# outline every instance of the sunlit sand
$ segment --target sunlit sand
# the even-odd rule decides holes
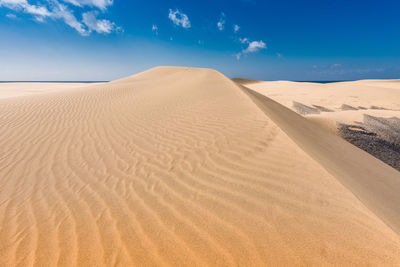
[[[360,120],[358,113],[351,119],[341,119],[341,104],[357,107],[374,105],[393,110],[400,109],[400,101],[395,100],[399,89],[396,83],[378,82],[374,84],[388,90],[381,98],[369,93],[357,98],[350,98],[344,89],[339,102],[324,91],[314,99],[295,96],[290,83],[275,83],[271,92],[265,83],[238,84],[216,71],[207,69],[160,67],[117,81],[91,85],[37,87],[42,91],[31,94],[32,84],[18,85],[24,93],[0,99],[0,266],[75,266],[163,266],[215,266],[376,265],[398,265],[400,258],[400,172],[347,142],[335,132],[296,113],[292,106],[294,101],[318,110],[314,105],[337,111],[332,120],[344,122]],[[371,83],[361,81],[348,85],[355,89],[363,82],[367,88]],[[324,85],[309,85],[307,90],[317,90]],[[339,85],[331,85],[336,92],[342,92]],[[312,116],[324,116],[329,113],[320,111]],[[388,112],[376,109],[372,112]]]

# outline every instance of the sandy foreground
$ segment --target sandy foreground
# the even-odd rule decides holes
[[[0,99],[0,266],[132,266],[213,266],[376,265],[399,266],[400,259],[400,173],[372,156],[312,122],[259,93],[262,89],[252,90],[242,87],[216,71],[207,69],[160,67],[115,82],[72,88],[52,88],[42,93]],[[400,103],[393,100],[393,109]],[[391,85],[384,85],[391,91]]]

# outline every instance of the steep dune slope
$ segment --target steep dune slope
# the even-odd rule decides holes
[[[329,132],[321,128],[285,107],[263,95],[245,87],[242,89],[248,93],[261,109],[299,145],[318,162],[328,170],[354,193],[359,197],[361,201],[374,211],[383,220],[398,233],[400,233],[400,173],[387,165]]]
[[[105,84],[59,92],[0,100],[0,266],[27,265],[47,266],[64,265],[98,266],[111,265],[231,266],[348,264],[397,265],[400,258],[400,237],[322,166],[293,141],[232,82],[215,70],[165,67],[153,69],[128,78]]]

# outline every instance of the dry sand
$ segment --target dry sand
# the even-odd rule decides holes
[[[218,72],[206,69],[160,67],[118,81],[91,86],[4,99],[0,99],[0,266],[74,266],[128,266],[132,265],[147,266],[163,265],[180,266],[350,265],[400,265],[400,248],[398,202],[382,207],[389,200],[399,200],[392,192],[399,192],[400,174],[373,157],[271,100],[239,86]],[[354,164],[340,164],[339,153],[350,153]],[[308,131],[315,140],[315,145],[306,136]],[[360,169],[360,164],[368,164],[368,169]],[[332,149],[331,143],[339,145]]]
[[[337,132],[337,122],[350,124],[348,123],[362,122],[364,114],[385,118],[394,117],[400,117],[400,80],[364,80],[349,82],[328,83],[326,84],[301,82],[280,81],[266,82],[243,79],[233,79],[237,82],[244,85],[249,88],[274,100],[300,114],[305,115],[310,119],[319,123],[324,127],[334,132]]]
[[[26,95],[41,94],[47,92],[55,91],[59,91],[67,89],[69,90],[73,88],[77,88],[91,86],[101,84],[99,83],[64,83],[42,82],[11,82],[9,83],[0,83],[0,99]]]

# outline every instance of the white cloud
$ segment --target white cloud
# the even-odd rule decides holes
[[[221,31],[225,30],[224,29],[224,25],[225,27],[226,19],[225,21],[226,15],[223,13],[221,13],[221,15],[220,19],[217,24],[217,28]]]
[[[52,12],[52,18],[61,19],[69,26],[76,30],[80,35],[84,36],[88,36],[90,33],[81,22],[79,22],[72,12],[68,8],[68,7],[64,5],[57,2]]]
[[[239,38],[239,40],[242,44],[249,43],[249,42],[248,38]]]
[[[218,29],[221,31],[223,31],[224,27],[224,21],[219,21],[217,24]]]
[[[180,26],[187,29],[191,27],[191,24],[189,19],[187,15],[183,13],[176,9],[174,12],[172,9],[169,9],[169,18],[175,25]]]
[[[0,7],[3,6],[10,9],[18,12],[22,12],[33,15],[37,17],[47,17],[51,15],[51,14],[46,7],[42,6],[33,5],[29,4],[27,0],[0,0]]]
[[[119,30],[115,23],[111,22],[108,20],[103,19],[99,20],[97,18],[97,14],[99,14],[95,11],[89,11],[91,12],[87,12],[82,15],[83,19],[83,23],[87,26],[89,33],[93,31],[96,31],[97,33],[104,34],[108,34],[114,31],[118,31]]]
[[[233,26],[234,33],[236,33],[240,30],[240,26],[238,25],[234,25],[234,28]]]
[[[113,0],[63,0],[63,1],[71,4],[77,6],[81,7],[86,6],[96,7],[104,11],[105,9],[106,11],[107,7],[113,4]]]
[[[34,5],[29,3],[28,0],[0,0],[0,7],[5,7],[17,12],[21,12],[30,14],[39,22],[44,22],[47,17],[54,20],[58,19],[63,20],[65,24],[76,30],[81,36],[88,36],[93,31],[104,34],[108,34],[114,31],[118,31],[122,30],[121,28],[116,26],[113,22],[104,19],[100,20],[97,19],[97,11],[88,11],[82,14],[82,22],[78,20],[71,9],[65,4],[60,3],[58,0],[49,0],[45,2],[38,2]],[[91,6],[96,7],[104,11],[108,5],[113,5],[113,0],[62,0],[66,3],[81,7],[84,6]]]
[[[154,24],[152,26],[152,31],[155,32],[156,35],[158,35],[158,26]]]
[[[249,41],[248,38],[240,38],[239,41],[243,44],[247,44],[248,46],[240,52],[235,55],[238,61],[241,57],[241,56],[246,54],[253,53],[257,52],[262,49],[266,49],[267,47],[265,43],[262,40],[258,41]]]
[[[243,49],[243,53],[253,53],[259,51],[260,49],[264,49],[266,48],[266,44],[262,41],[253,41],[249,43],[248,47],[244,50]]]
[[[7,16],[5,17],[12,19],[16,19],[17,17],[15,14],[9,13],[5,15]]]

